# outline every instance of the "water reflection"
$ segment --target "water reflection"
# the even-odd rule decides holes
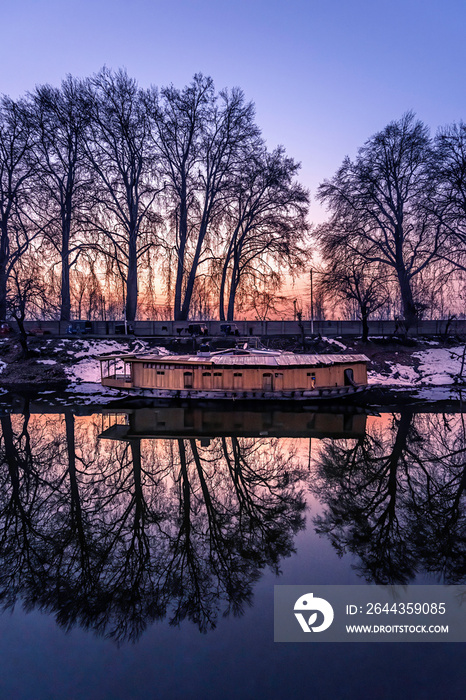
[[[304,526],[304,476],[295,450],[274,437],[203,437],[145,440],[132,434],[117,440],[98,440],[103,416],[76,418],[70,410],[60,415],[32,415],[27,405],[22,415],[3,415],[0,463],[0,597],[4,607],[12,607],[19,597],[29,606],[55,613],[58,623],[68,628],[77,623],[118,640],[137,639],[148,623],[167,617],[173,625],[188,617],[203,631],[214,628],[219,614],[239,614],[251,603],[253,587],[265,566],[278,573],[280,560],[293,552],[293,535]],[[151,423],[145,411],[130,414],[134,425]]]
[[[311,514],[319,533],[328,536],[339,554],[356,554],[358,572],[369,582],[409,582],[423,569],[453,584],[465,581],[465,424],[463,415],[416,414],[411,408],[389,417],[367,419],[365,413],[302,411],[214,411],[200,408],[164,407],[76,416],[71,409],[46,414],[44,407],[26,404],[20,414],[2,414],[0,450],[0,598],[3,608],[11,607],[18,601],[54,614],[59,624],[68,629],[77,624],[118,641],[137,640],[148,624],[165,618],[174,626],[188,619],[204,632],[215,628],[220,615],[241,615],[252,602],[254,585],[267,567],[279,574],[281,561],[293,553],[295,534],[305,527],[306,496],[311,490],[323,504],[321,515]],[[311,467],[309,447],[314,437]]]
[[[373,423],[364,436],[356,441],[326,441],[315,464],[315,480],[312,487],[325,507],[323,514],[314,519],[317,531],[328,536],[339,555],[350,552],[358,556],[356,569],[365,580],[377,583],[410,583],[421,570],[433,574],[437,580],[452,584],[463,583],[466,577],[466,435],[464,414],[416,414],[412,408],[406,408],[392,416],[388,425]]]

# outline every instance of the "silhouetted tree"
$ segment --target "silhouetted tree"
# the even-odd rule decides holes
[[[0,319],[5,319],[7,308],[7,294],[8,282],[13,266],[28,248],[32,239],[38,235],[37,229],[31,227],[30,211],[31,199],[31,179],[34,172],[34,166],[31,154],[33,140],[24,104],[3,96],[0,100]]]
[[[254,106],[250,103],[246,103],[242,91],[236,88],[229,92],[225,90],[215,93],[212,79],[197,73],[190,85],[180,91],[172,86],[160,90],[160,96],[154,89],[147,97],[153,116],[154,143],[161,160],[163,175],[167,179],[166,204],[174,232],[177,263],[174,297],[174,316],[176,320],[186,320],[190,311],[191,300],[199,267],[212,255],[210,247],[223,215],[229,183],[242,169],[260,133],[254,122]]]
[[[386,304],[389,293],[389,284],[379,266],[367,264],[357,258],[342,255],[340,250],[335,256],[326,269],[319,275],[317,289],[325,298],[331,300],[334,305],[336,301],[355,307],[362,324],[362,340],[367,343],[369,330],[368,322],[370,316]]]
[[[90,110],[90,119],[87,126],[85,142],[85,150],[91,172],[95,177],[90,228],[103,236],[102,240],[94,245],[105,255],[112,257],[126,287],[125,317],[129,322],[136,318],[138,289],[138,267],[142,256],[157,242],[156,231],[160,218],[155,205],[156,199],[164,185],[159,185],[158,160],[149,136],[150,131],[149,118],[144,101],[135,80],[131,78],[122,70],[114,73],[105,68],[86,82],[86,97]]]
[[[359,151],[354,162],[347,156],[333,178],[325,181],[319,186],[318,199],[327,205],[331,213],[331,220],[317,229],[316,235],[321,244],[326,258],[330,260],[342,244],[351,256],[366,263],[375,263],[387,268],[396,277],[399,287],[406,328],[412,326],[417,321],[417,307],[413,292],[413,279],[437,257],[445,237],[440,225],[434,218],[427,203],[435,187],[432,175],[432,149],[427,127],[408,112],[398,121],[393,122],[369,139]]]
[[[89,121],[89,105],[84,97],[82,83],[70,75],[63,81],[60,89],[45,85],[37,87],[34,93],[30,96],[29,115],[34,138],[34,147],[33,152],[37,165],[37,180],[34,186],[38,191],[42,208],[42,221],[46,239],[59,254],[61,267],[60,312],[60,320],[68,321],[71,315],[70,270],[77,260],[83,244],[75,240],[79,227],[77,210],[82,201],[85,188],[91,184],[85,179],[89,177],[83,166],[83,139],[86,126]]]
[[[432,208],[440,223],[447,233],[447,243],[441,259],[452,267],[466,271],[466,124],[462,121],[439,130],[435,140],[433,177],[435,177],[435,192],[431,202]]]
[[[252,277],[252,285],[256,290],[260,284],[260,278],[266,278],[272,272],[285,268],[292,272],[304,265],[305,256],[300,246],[308,229],[306,219],[308,204],[308,192],[294,179],[301,166],[286,155],[281,146],[270,154],[262,146],[249,153],[240,172],[232,178],[230,195],[224,223],[226,230],[226,252],[221,261],[222,269],[220,282],[219,301],[220,320],[233,320],[237,290],[246,277]],[[225,294],[228,289],[227,313],[225,318]]]

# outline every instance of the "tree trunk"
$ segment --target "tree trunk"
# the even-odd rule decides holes
[[[400,289],[406,332],[408,332],[409,328],[416,324],[417,320],[417,313],[412,292],[410,278],[406,269],[403,257],[402,247],[403,235],[398,231],[396,237],[396,271]]]
[[[363,310],[361,310],[362,332],[362,342],[368,342],[369,325],[368,324],[368,315],[367,311]]]
[[[184,260],[185,242],[180,240],[180,243],[178,251],[178,256],[177,271],[175,287],[174,312],[174,321],[180,320],[181,309],[182,291],[182,287],[184,271]]]
[[[60,321],[70,321],[71,317],[70,277],[69,250],[71,223],[71,204],[68,205],[69,211],[62,218],[62,239],[61,262],[61,298]]]
[[[180,210],[179,235],[177,270],[175,286],[174,313],[174,320],[181,320],[180,318],[182,299],[182,290],[184,274],[185,253],[187,238],[187,190],[185,177],[182,177],[180,196]]]
[[[228,307],[227,318],[228,321],[233,321],[235,312],[235,304],[236,294],[239,284],[240,280],[239,263],[239,258],[235,254],[230,287]]]
[[[230,289],[228,306],[227,317],[227,321],[233,321],[235,312],[235,304],[236,294],[239,282],[239,279],[237,275],[233,276],[232,277]]]
[[[204,239],[207,229],[207,224],[204,220],[200,228],[198,240],[194,257],[191,266],[184,296],[183,304],[180,311],[178,320],[184,321],[188,319],[191,301],[195,283],[197,270]]]
[[[19,341],[20,339],[20,343],[22,350],[23,358],[26,359],[29,357],[28,338],[27,333],[24,326],[24,318],[16,318],[20,334]]]
[[[3,265],[2,266],[0,262],[0,320],[5,320],[7,313],[7,277],[6,272]]]
[[[62,249],[61,264],[61,298],[60,321],[70,321],[71,317],[71,307],[70,284],[70,273],[69,260],[68,245],[66,249]]]
[[[126,288],[126,301],[125,318],[127,322],[132,322],[136,319],[138,290],[137,267],[136,233],[133,230],[130,234],[129,246],[128,269]]]
[[[228,267],[230,259],[230,250],[229,250],[225,259],[223,267],[221,280],[219,294],[219,317],[220,321],[225,321],[225,296],[227,275],[228,271]]]
[[[7,312],[7,283],[8,277],[7,273],[8,255],[8,234],[5,228],[2,226],[0,244],[0,320],[5,320]]]

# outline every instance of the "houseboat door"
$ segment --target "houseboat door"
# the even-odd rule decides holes
[[[263,391],[270,392],[268,391],[273,391],[273,375],[270,373],[264,373],[263,376]]]
[[[242,373],[238,372],[235,372],[233,376],[233,386],[234,390],[237,390],[242,389],[243,385]]]
[[[203,372],[202,375],[202,387],[204,390],[208,390],[208,391],[212,389],[212,373],[210,372]]]
[[[275,373],[275,390],[280,391],[282,391],[284,387],[284,378],[283,373]]]
[[[353,369],[349,368],[344,370],[344,385],[347,386],[355,386],[354,378]]]

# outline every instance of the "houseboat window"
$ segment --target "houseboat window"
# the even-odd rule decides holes
[[[166,385],[165,381],[166,383],[165,371],[161,370],[157,370],[156,385],[156,386],[161,387],[165,387]]]
[[[192,372],[184,372],[184,388],[187,389],[191,389],[193,386],[193,376]]]
[[[308,388],[313,389],[315,388],[316,382],[315,374],[313,373],[307,373],[308,383]]]

